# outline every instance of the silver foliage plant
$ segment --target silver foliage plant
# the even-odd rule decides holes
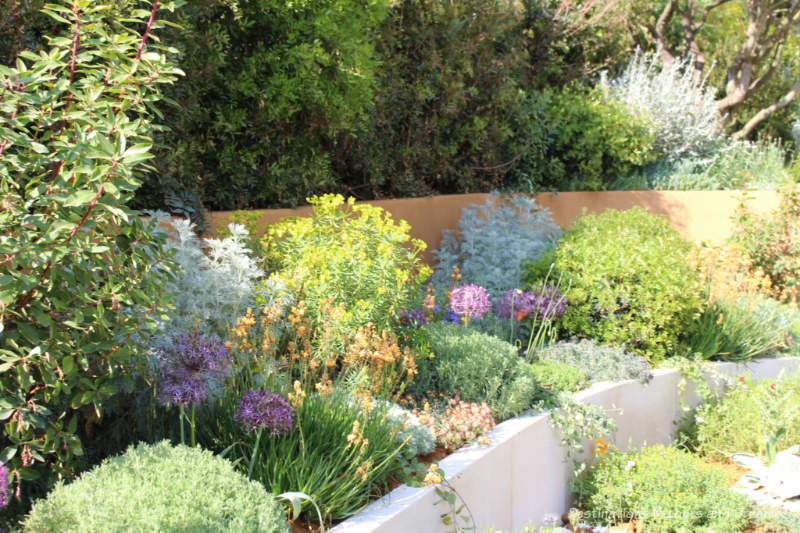
[[[705,85],[706,79],[696,80],[691,67],[692,57],[676,58],[671,65],[663,65],[656,54],[642,54],[637,51],[620,77],[609,81],[606,72],[601,77],[600,84],[609,91],[610,96],[645,114],[652,123],[655,136],[654,147],[672,162],[684,158],[698,158],[713,152],[724,135],[714,88]]]
[[[416,415],[396,404],[384,402],[387,408],[386,415],[388,423],[397,431],[395,438],[397,442],[406,442],[405,450],[411,455],[417,456],[429,453],[435,451],[435,441],[433,436],[428,428],[420,422]]]
[[[460,284],[474,284],[486,288],[495,300],[502,293],[510,289],[521,287],[525,265],[553,247],[563,232],[554,222],[549,210],[538,205],[533,198],[522,195],[502,195],[493,191],[485,204],[474,204],[462,210],[458,231],[444,230],[441,245],[434,253],[438,261],[431,279],[439,291],[450,286],[453,266],[458,266],[461,276]]]
[[[245,244],[249,235],[243,225],[229,224],[230,236],[224,239],[206,238],[201,240],[196,236],[194,224],[188,219],[174,219],[170,222],[175,231],[167,245],[172,251],[173,259],[179,268],[175,279],[168,288],[175,294],[175,308],[170,315],[170,321],[162,326],[162,331],[165,336],[192,331],[197,326],[199,333],[224,336],[226,329],[254,303],[257,280],[265,276]]]

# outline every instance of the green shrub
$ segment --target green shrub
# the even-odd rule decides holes
[[[779,510],[771,507],[761,506],[757,506],[751,512],[751,522],[762,530],[767,533],[792,533],[800,531],[800,514],[791,511],[783,510]]]
[[[751,259],[751,269],[761,269],[771,279],[773,295],[781,301],[796,301],[800,290],[800,232],[797,228],[800,224],[800,190],[793,186],[781,190],[781,201],[779,207],[772,212],[762,215],[752,214],[745,205],[747,197],[743,195],[735,219],[736,226],[732,238]]]
[[[636,379],[644,383],[648,382],[652,377],[649,364],[641,357],[627,352],[621,349],[598,344],[594,341],[586,339],[574,339],[548,345],[536,352],[536,356],[543,362],[570,366],[580,370],[590,383],[605,381],[618,381]]]
[[[569,305],[559,324],[567,334],[594,339],[604,344],[623,346],[629,351],[643,356],[653,364],[674,353],[685,327],[701,308],[702,294],[698,273],[689,265],[687,255],[692,247],[668,223],[664,217],[651,214],[639,206],[625,211],[608,210],[602,214],[591,214],[581,217],[560,241],[554,253],[554,275],[563,276],[562,286],[569,287],[564,293]],[[541,266],[534,263],[529,268],[528,284],[537,284]]]
[[[601,190],[620,176],[629,174],[635,169],[656,160],[658,155],[652,150],[653,138],[647,119],[634,113],[618,102],[606,98],[602,90],[558,89],[546,89],[539,92],[531,92],[520,106],[516,119],[520,145],[525,147],[517,167],[518,181],[527,182],[529,189],[543,188],[559,190]]]
[[[380,332],[394,324],[400,310],[406,308],[421,282],[429,276],[430,268],[420,262],[419,254],[427,246],[422,241],[408,237],[409,225],[404,221],[394,222],[390,214],[380,208],[367,204],[355,205],[352,198],[346,201],[339,194],[308,199],[314,207],[313,216],[286,220],[269,227],[262,243],[268,268],[284,280],[290,290],[305,302],[307,313],[317,324],[324,319],[323,312],[325,305],[344,306],[343,316],[337,319],[343,328],[351,332],[372,322]]]
[[[676,531],[687,531],[711,533],[741,531],[748,523],[749,504],[744,496],[737,495],[728,489],[726,475],[688,453],[669,447],[655,445],[625,453],[609,452],[588,469],[580,484],[579,500],[584,516],[597,523],[628,521],[634,516],[643,522],[645,532],[669,533]]]
[[[427,326],[431,336],[430,344],[432,357],[418,359],[418,374],[407,390],[421,399],[430,391],[451,397],[457,394],[462,401],[477,403],[486,402],[498,422],[517,415],[531,407],[538,393],[538,389],[533,379],[529,366],[520,358],[516,347],[495,337],[455,324],[435,323]]]
[[[570,365],[545,361],[540,362],[535,362],[530,365],[532,376],[538,387],[544,391],[543,398],[545,400],[552,399],[561,392],[575,392],[585,387],[588,383],[586,375],[579,369]]]
[[[393,3],[375,39],[382,65],[376,91],[375,108],[366,131],[336,145],[338,169],[344,184],[363,197],[398,196],[421,196],[439,193],[487,192],[503,185],[503,176],[513,164],[517,153],[509,120],[519,99],[517,68],[522,67],[520,51],[514,46],[516,18],[504,0],[402,0]]]
[[[690,325],[685,342],[686,348],[690,354],[699,354],[705,359],[733,361],[745,361],[786,348],[790,337],[792,322],[781,304],[771,299],[764,298],[752,301],[746,298],[742,298],[735,302],[719,300],[707,306],[699,318]]]
[[[141,444],[130,448],[123,455],[107,459],[99,466],[83,474],[74,482],[67,484],[60,482],[46,498],[35,503],[25,522],[25,530],[32,532],[73,532],[77,533],[138,532],[256,532],[275,533],[288,531],[286,516],[272,495],[256,482],[236,473],[229,462],[205,450],[180,445],[175,447],[164,441],[154,445]]]
[[[126,204],[140,183],[141,164],[148,159],[155,125],[151,122],[152,107],[160,99],[160,86],[174,80],[179,72],[167,59],[174,52],[158,45],[155,33],[163,28],[158,7],[174,9],[174,2],[96,2],[81,0],[48,5],[46,11],[68,34],[50,39],[50,48],[39,53],[22,52],[14,67],[0,67],[0,83],[6,89],[0,101],[0,342],[0,418],[6,426],[0,459],[26,482],[45,473],[47,483],[74,471],[84,451],[78,429],[98,422],[121,387],[132,387],[131,369],[142,362],[142,340],[169,303],[165,287],[169,265],[163,250],[165,235],[155,232],[155,224],[145,225]],[[49,468],[34,470],[46,462]]]
[[[240,396],[249,390],[242,381],[228,389],[223,398],[214,403],[199,428],[198,441],[218,453],[229,448],[228,456],[246,472],[257,445],[257,454],[251,478],[262,483],[273,495],[289,491],[299,491],[310,495],[319,507],[325,520],[343,519],[355,514],[370,502],[375,494],[386,489],[388,476],[400,473],[402,444],[396,441],[397,429],[394,422],[388,419],[386,405],[377,404],[372,410],[364,409],[348,395],[336,390],[325,394],[310,394],[304,398],[294,396],[293,428],[287,434],[273,437],[266,433],[259,439],[255,433],[244,431],[234,419]],[[304,518],[316,520],[316,512],[308,501],[303,501]]]
[[[387,12],[388,0],[305,0],[301,2],[277,2],[270,0],[192,0],[170,18],[179,26],[163,36],[164,41],[182,50],[179,64],[187,75],[166,94],[179,105],[159,106],[173,131],[159,138],[157,169],[150,177],[139,202],[148,207],[163,207],[166,201],[180,208],[175,196],[212,209],[233,209],[300,205],[305,197],[334,188],[332,153],[335,144],[363,126],[374,95],[378,65],[373,33]]]
[[[708,402],[697,409],[694,424],[690,431],[694,436],[692,445],[698,454],[717,460],[725,460],[733,453],[741,452],[764,456],[766,440],[776,436],[782,427],[787,431],[777,442],[777,449],[782,450],[800,441],[800,376],[795,375],[778,380],[763,380],[754,384],[748,378],[741,382],[737,380],[725,396]]]

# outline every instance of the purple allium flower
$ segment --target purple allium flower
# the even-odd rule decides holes
[[[525,292],[518,289],[512,289],[507,291],[499,297],[496,309],[496,315],[501,318],[513,318],[520,320],[529,314],[534,307],[536,295],[531,292]]]
[[[449,296],[450,308],[458,315],[462,317],[481,319],[491,310],[491,304],[488,293],[485,288],[472,284],[460,286],[452,289]]]
[[[399,312],[400,323],[405,326],[412,326],[418,328],[426,324],[427,320],[424,310],[420,309],[409,309]]]
[[[293,426],[293,407],[279,395],[262,389],[244,394],[240,400],[238,407],[234,415],[234,420],[238,422],[245,432],[256,432],[262,429],[267,429],[273,437],[289,433]]]
[[[555,318],[563,315],[566,309],[566,300],[562,295],[556,286],[548,285],[541,285],[530,290],[530,294],[532,294],[533,298],[531,306],[531,313],[535,313],[539,317]]]
[[[0,509],[2,509],[7,505],[9,500],[8,495],[8,472],[6,466],[0,462]]]
[[[212,381],[222,378],[226,373],[231,360],[225,343],[215,337],[193,333],[177,335],[172,338],[172,346],[166,350],[162,359],[161,392],[161,401],[166,404],[190,405],[199,403],[207,398]]]

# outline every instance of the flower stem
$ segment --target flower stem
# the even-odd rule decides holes
[[[261,436],[263,429],[259,429],[251,456],[250,462],[248,468],[248,478],[251,478],[254,465],[256,457],[258,453]]]
[[[191,410],[190,433],[191,443],[192,447],[196,447],[196,443],[195,418],[195,406],[193,403]]]
[[[180,404],[179,411],[180,438],[182,446],[184,443],[185,445],[184,425],[185,411],[185,407]]]

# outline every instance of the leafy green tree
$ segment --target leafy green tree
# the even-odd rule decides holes
[[[162,9],[173,10],[179,2],[64,0],[45,6],[44,12],[69,33],[49,39],[49,47],[39,52],[21,51],[14,67],[0,67],[0,321],[0,419],[5,423],[0,440],[0,461],[9,465],[14,480],[32,480],[45,473],[50,481],[72,475],[83,452],[79,429],[103,416],[105,404],[124,386],[130,386],[142,335],[164,307],[163,287],[169,268],[162,247],[164,236],[145,224],[125,205],[141,182],[139,172],[148,159],[155,127],[151,120],[162,84],[173,81],[180,72],[167,59],[174,52],[159,45],[155,33],[164,26],[158,17]]]

